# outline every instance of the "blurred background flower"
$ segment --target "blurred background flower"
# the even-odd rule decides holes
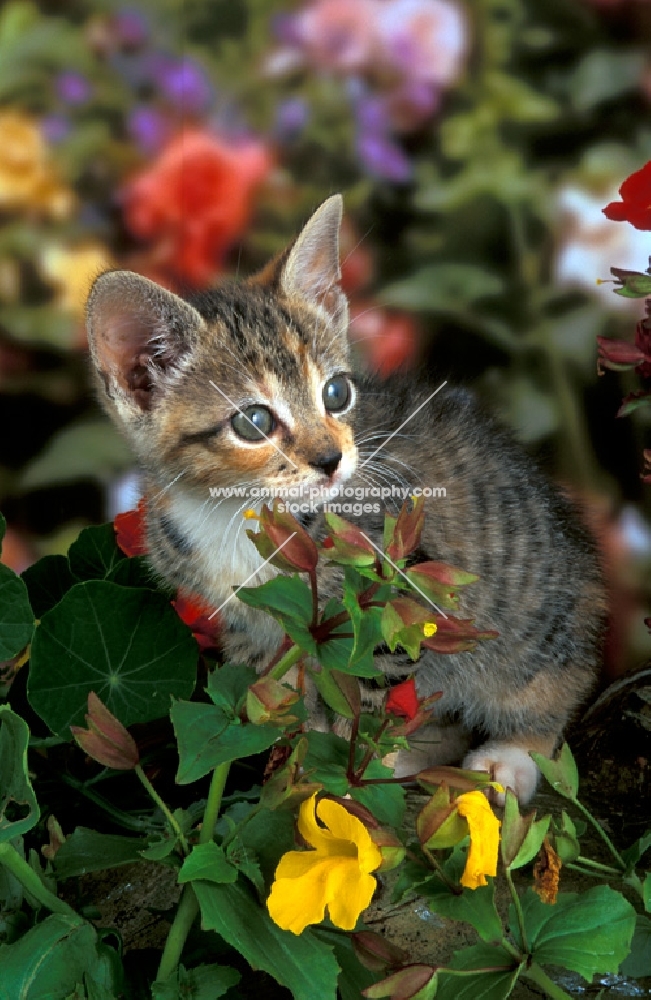
[[[205,0],[7,0],[0,9],[0,416],[9,430],[0,437],[0,506],[10,522],[2,557],[22,569],[35,556],[63,551],[82,526],[134,505],[139,486],[128,449],[98,410],[89,386],[82,303],[92,277],[107,266],[130,267],[173,289],[206,288],[221,275],[251,273],[289,241],[316,205],[334,190],[345,194],[342,258],[343,285],[351,301],[351,335],[360,361],[383,374],[421,364],[454,379],[468,380],[522,441],[586,507],[601,539],[617,622],[608,649],[609,670],[618,672],[651,653],[651,639],[641,620],[651,612],[650,487],[640,481],[641,455],[649,443],[649,414],[642,408],[616,421],[622,396],[639,389],[635,372],[596,374],[596,336],[632,341],[645,301],[623,299],[606,283],[611,266],[643,271],[651,251],[651,235],[603,217],[624,179],[651,159],[649,126],[651,4],[634,0],[273,0],[212,4]]]

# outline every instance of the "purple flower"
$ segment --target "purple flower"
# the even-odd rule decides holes
[[[56,144],[62,141],[67,137],[71,130],[72,125],[69,119],[63,115],[57,114],[52,114],[43,118],[40,125],[42,134],[46,141],[52,144]]]
[[[179,60],[161,60],[155,72],[156,79],[162,93],[174,106],[183,111],[193,113],[197,113],[205,109],[212,96],[212,89],[209,81],[203,69],[191,59],[184,57]]]
[[[403,74],[406,79],[423,81],[444,86],[450,85],[460,74],[468,45],[468,30],[462,8],[449,0],[386,0],[378,9],[377,26],[382,59]]]
[[[114,31],[119,43],[124,47],[132,49],[141,47],[146,43],[149,33],[147,21],[141,13],[133,9],[125,8],[117,13],[114,20]]]
[[[412,173],[412,165],[402,149],[385,136],[371,132],[366,133],[360,132],[357,141],[357,152],[364,168],[371,176],[397,183],[404,183],[410,180]]]
[[[386,101],[380,96],[374,95],[372,96],[364,96],[358,99],[355,104],[355,111],[357,122],[361,132],[366,133],[381,134],[387,131],[389,124]]]
[[[168,137],[170,132],[168,122],[162,113],[155,108],[142,105],[135,108],[129,115],[127,126],[130,135],[142,151],[146,154],[153,154],[160,149]]]
[[[307,123],[309,116],[309,108],[307,102],[301,97],[292,97],[286,99],[279,104],[276,110],[274,132],[280,141],[289,141],[297,137],[302,131]]]
[[[59,98],[66,103],[72,105],[79,105],[85,103],[89,98],[91,94],[91,86],[88,80],[80,74],[74,71],[64,71],[58,75],[55,81],[55,89]]]
[[[274,37],[278,41],[285,45],[299,45],[301,41],[300,25],[296,16],[285,13],[281,13],[272,17],[271,24],[271,30]]]
[[[404,83],[386,95],[386,110],[393,129],[400,132],[410,132],[424,124],[431,117],[438,106],[440,93],[436,86],[425,82],[412,80]]]

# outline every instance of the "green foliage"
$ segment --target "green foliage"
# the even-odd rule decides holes
[[[38,822],[40,811],[28,772],[27,751],[29,736],[29,730],[27,724],[7,706],[0,706],[0,843],[8,842],[30,830]]]
[[[200,881],[194,886],[201,911],[203,927],[216,931],[254,967],[268,972],[280,983],[288,988],[296,1000],[313,1000],[318,997],[328,1000],[335,1000],[339,967],[329,946],[322,942],[309,930],[298,936],[278,928],[241,883],[218,885]]]
[[[0,961],[2,965],[2,980],[0,984],[0,999],[5,1000],[43,1000],[45,996],[58,1000],[64,1000],[86,976],[111,994],[113,983],[106,981],[106,966],[97,948],[97,932],[91,924],[75,921],[57,914],[53,914],[31,929],[13,945],[0,945]]]
[[[523,896],[522,909],[531,954],[538,963],[560,965],[579,973],[590,983],[595,972],[616,972],[629,952],[636,921],[635,910],[621,894],[604,885],[593,887],[583,894],[560,894],[553,906],[543,903],[531,889]],[[513,928],[517,927],[516,914],[512,908],[509,919]],[[522,944],[515,930],[517,943]]]
[[[123,587],[107,581],[91,580],[74,585],[58,604],[44,615],[33,641],[29,680],[29,696],[32,706],[54,733],[66,734],[71,724],[82,724],[88,693],[93,690],[125,724],[158,718],[166,712],[171,696],[187,697],[193,689],[196,670],[196,644],[187,627],[180,621],[164,596],[146,590]]]

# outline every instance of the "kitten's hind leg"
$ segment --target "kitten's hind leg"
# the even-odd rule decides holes
[[[522,805],[526,804],[535,793],[540,775],[538,769],[530,755],[530,750],[550,757],[556,746],[557,736],[530,736],[513,737],[506,741],[489,741],[465,756],[463,763],[464,767],[474,770],[489,771],[493,780],[514,791]],[[495,800],[499,806],[504,804],[505,794],[496,793]]]

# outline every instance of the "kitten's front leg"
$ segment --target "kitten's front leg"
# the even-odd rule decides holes
[[[516,794],[521,805],[525,805],[535,793],[540,775],[539,770],[530,755],[531,751],[547,756],[552,756],[558,741],[556,736],[543,736],[523,735],[519,737],[515,736],[506,741],[489,741],[467,755],[463,761],[463,768],[489,772],[492,779],[502,785],[505,789],[509,788]],[[504,805],[505,795],[497,793],[494,798],[498,805]]]

